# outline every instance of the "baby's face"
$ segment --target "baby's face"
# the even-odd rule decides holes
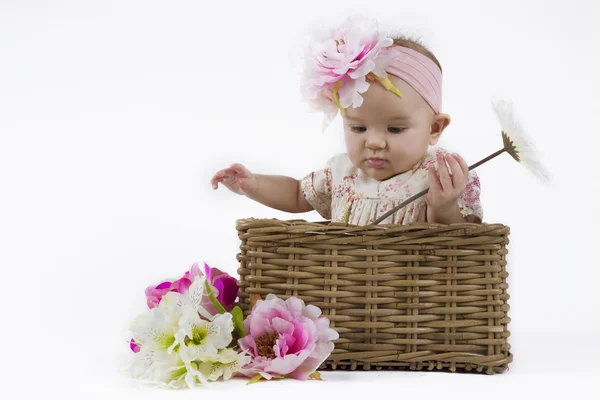
[[[406,82],[394,76],[387,75],[403,95],[402,99],[386,89],[380,83],[372,82],[367,92],[362,94],[364,101],[361,107],[345,109],[344,127],[347,152],[352,164],[374,179],[384,180],[409,170],[418,163],[426,153],[429,145],[437,144],[439,135],[432,133],[432,126],[436,126],[435,121],[439,119],[425,100]],[[443,118],[448,117],[442,114]]]

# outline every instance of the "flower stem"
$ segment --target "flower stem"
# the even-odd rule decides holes
[[[209,298],[219,313],[222,314],[226,313],[225,309],[219,302],[212,291],[208,282],[206,279],[205,283],[205,287],[207,291],[208,295]]]
[[[430,190],[427,188],[422,191],[414,195],[408,199],[393,208],[374,221],[373,224],[374,225],[378,224],[392,214],[402,208],[424,195]],[[506,151],[506,147],[500,150],[477,162],[469,167],[469,171],[494,158]]]

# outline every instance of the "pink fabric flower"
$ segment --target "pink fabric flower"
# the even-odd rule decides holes
[[[350,107],[361,107],[363,100],[361,94],[367,91],[369,84],[365,78],[370,73],[381,78],[388,78],[385,70],[392,62],[387,52],[381,51],[393,44],[393,40],[379,31],[376,20],[361,19],[350,19],[340,26],[314,40],[306,56],[304,94],[308,101],[316,108],[325,112],[326,120],[330,122],[337,113],[338,107],[334,102],[334,94],[337,84],[337,95],[339,99],[339,106],[343,109]]]
[[[334,347],[332,341],[339,338],[338,333],[329,327],[329,319],[321,316],[321,309],[311,305],[305,306],[303,301],[295,297],[291,297],[284,301],[271,294],[264,301],[260,299],[244,322],[244,326],[247,335],[238,341],[241,348],[252,356],[252,361],[243,368],[242,374],[250,377],[259,374],[268,380],[275,376],[281,376],[288,375],[295,379],[304,380],[320,366],[332,352]]]

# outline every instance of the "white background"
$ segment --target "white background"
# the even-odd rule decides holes
[[[599,2],[591,1],[330,1],[266,2],[140,1],[0,1],[0,257],[3,293],[1,372],[3,392],[19,399],[58,393],[96,398],[196,398],[204,395],[287,398],[333,395],[343,398],[381,396],[387,391],[389,398],[481,396],[496,398],[519,394],[561,396],[581,394],[599,374],[600,330],[597,246],[599,190],[596,153],[598,141]],[[331,24],[355,11],[379,18],[385,28],[421,37],[437,56],[444,70],[444,110],[453,117],[440,145],[460,153],[471,164],[500,148],[499,127],[489,104],[493,96],[511,99],[525,127],[542,151],[542,159],[552,174],[551,185],[543,185],[506,154],[479,168],[485,222],[501,222],[511,227],[509,250],[510,338],[514,360],[508,372],[493,376],[415,372],[322,373],[327,382],[271,382],[245,387],[241,380],[212,384],[198,391],[145,390],[115,371],[129,356],[126,328],[131,318],[145,310],[144,287],[161,279],[179,275],[197,260],[237,275],[236,255],[239,244],[234,221],[246,217],[321,220],[315,212],[295,215],[275,211],[224,190],[212,191],[209,180],[213,173],[233,162],[243,162],[251,171],[300,177],[322,166],[330,155],[344,150],[339,119],[323,134],[320,115],[310,113],[299,95],[299,47],[306,32],[318,24]]]

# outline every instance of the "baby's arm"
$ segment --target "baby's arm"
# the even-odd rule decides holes
[[[306,200],[300,188],[300,181],[290,177],[273,175],[263,175],[255,174],[256,182],[256,189],[246,194],[247,197],[269,207],[279,210],[291,213],[299,213],[311,211],[313,208]]]
[[[275,209],[291,213],[298,213],[311,211],[314,208],[308,203],[303,194],[300,187],[300,181],[290,177],[277,175],[265,175],[255,174],[246,169],[242,164],[232,164],[231,167],[217,172],[211,180],[213,189],[217,189],[219,182],[235,193],[245,196],[262,204]]]
[[[463,222],[475,222],[479,218],[474,216],[470,216],[464,217],[460,211],[458,203],[456,203],[450,207],[446,208],[442,210],[436,210],[428,205],[427,210],[427,221],[435,223],[448,224]]]

